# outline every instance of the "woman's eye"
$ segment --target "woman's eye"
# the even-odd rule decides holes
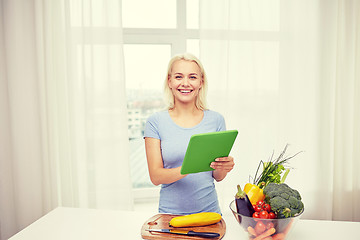
[[[195,76],[189,76],[191,77],[189,78],[194,80],[198,78]]]
[[[181,76],[175,76],[175,79],[181,79],[183,77]]]

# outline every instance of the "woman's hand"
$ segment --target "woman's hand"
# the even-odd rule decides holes
[[[213,174],[213,176],[216,181],[220,181],[224,179],[226,177],[227,173],[231,171],[233,168],[235,164],[234,162],[234,158],[230,156],[226,157],[224,157],[215,159],[215,162],[210,163],[210,167],[214,169]]]

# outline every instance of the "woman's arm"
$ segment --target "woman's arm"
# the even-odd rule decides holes
[[[181,167],[174,168],[170,169],[165,169],[163,165],[163,161],[161,155],[160,140],[158,139],[146,137],[145,140],[145,147],[149,173],[151,181],[154,185],[167,184],[175,182],[187,176],[180,173]]]
[[[221,181],[226,177],[227,173],[231,171],[233,169],[234,165],[234,161],[233,157],[230,156],[228,157],[219,158],[215,159],[215,162],[212,162],[210,166],[211,167],[214,169],[213,174],[214,179],[219,182],[220,181]]]

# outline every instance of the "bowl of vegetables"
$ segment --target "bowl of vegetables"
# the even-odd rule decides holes
[[[238,190],[235,196],[235,200],[232,201],[229,206],[235,218],[247,235],[250,240],[283,240],[287,239],[291,231],[300,218],[304,210],[304,205],[300,194],[297,190],[292,188],[284,182],[290,170],[283,165],[292,157],[288,158],[285,157],[286,146],[284,150],[276,160],[271,160],[265,163],[260,162],[263,166],[263,170],[258,178],[255,173],[254,181],[245,185],[244,190],[241,189],[240,185],[237,186]]]
[[[235,218],[248,236],[248,239],[257,240],[283,240],[287,239],[291,231],[300,218],[300,217],[304,211],[304,206],[301,200],[296,197],[296,191],[284,183],[279,184],[271,183],[264,190],[265,200],[259,200],[256,204],[252,205],[246,194],[244,198],[237,198],[230,203],[230,208]]]
[[[235,200],[230,203],[230,208],[236,219],[247,235],[248,239],[255,240],[283,240],[287,239],[291,232],[294,227],[300,218],[301,214],[294,217],[283,218],[279,218],[267,219],[250,217],[237,213],[235,204]]]

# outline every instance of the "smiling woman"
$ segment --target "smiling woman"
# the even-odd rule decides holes
[[[214,180],[219,181],[223,180],[232,169],[234,165],[233,157],[229,157],[220,159],[216,159],[216,163],[212,164],[213,171],[184,175],[180,173],[181,167],[190,137],[195,134],[220,131],[225,130],[225,122],[223,117],[219,113],[207,109],[205,103],[205,98],[207,82],[206,75],[201,63],[196,57],[191,54],[181,54],[172,58],[169,63],[167,77],[164,83],[169,105],[167,110],[156,113],[150,116],[146,124],[144,133],[146,153],[151,182],[155,185],[161,184],[159,212],[163,213],[182,214],[188,214],[200,212],[216,212],[221,213],[214,184]]]
[[[174,63],[172,67],[171,73],[168,79],[168,85],[171,90],[174,97],[174,106],[180,104],[193,104],[197,98],[197,97],[202,86],[203,81],[198,65],[194,62],[183,60],[179,60]]]
[[[207,77],[202,64],[196,57],[191,54],[184,54],[173,57],[170,61],[168,67],[168,71],[167,78],[164,83],[165,96],[168,103],[168,108],[173,109],[175,105],[175,101],[181,100],[175,97],[180,95],[176,91],[180,92],[185,96],[192,96],[195,101],[195,106],[199,109],[203,110],[206,109],[206,105],[207,81]]]

